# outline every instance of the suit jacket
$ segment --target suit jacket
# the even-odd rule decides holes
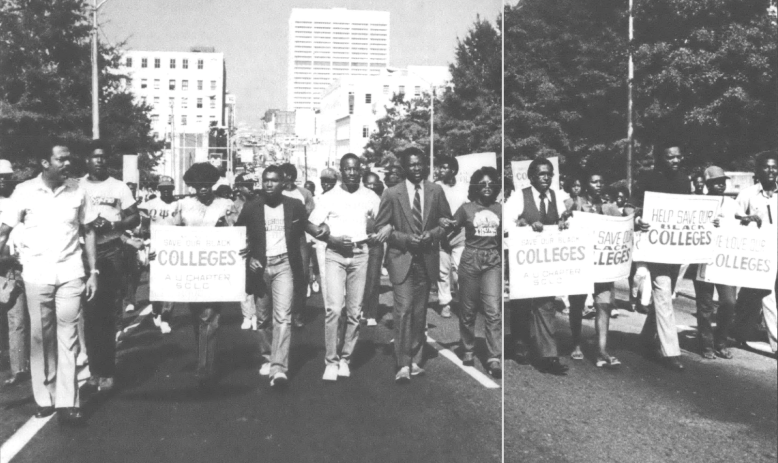
[[[246,293],[262,297],[267,289],[263,277],[263,272],[267,265],[265,224],[264,211],[266,200],[264,195],[258,195],[245,203],[237,220],[236,226],[245,226],[246,230],[249,252],[249,256],[258,259],[262,265],[262,269],[254,273],[248,268],[249,260],[247,258],[247,272]],[[287,249],[287,253],[292,271],[295,287],[303,283],[304,277],[300,241],[305,232],[305,226],[307,222],[307,215],[304,205],[298,199],[282,196],[281,206],[284,210],[285,238]]]
[[[387,256],[388,256],[387,266],[391,282],[396,285],[404,282],[409,273],[413,258],[413,254],[408,247],[413,233],[413,218],[412,207],[405,180],[397,185],[384,191],[376,220],[376,225],[379,229],[388,224],[392,225],[393,230],[388,240]],[[437,281],[439,273],[439,249],[440,241],[445,235],[445,231],[437,224],[440,218],[452,219],[451,212],[443,191],[440,186],[428,181],[424,180],[422,185],[424,198],[422,224],[422,231],[429,231],[433,238],[432,245],[419,252],[423,257],[428,277],[433,282]]]

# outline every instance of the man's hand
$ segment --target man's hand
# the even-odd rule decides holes
[[[318,233],[313,237],[316,239],[327,242],[330,235],[330,229],[327,224],[320,224],[318,227]]]
[[[239,251],[239,255],[243,258],[245,259],[247,258],[250,251],[248,247],[245,247]]]
[[[418,251],[421,245],[421,236],[417,235],[411,235],[410,240],[408,244],[408,248],[412,251]]]
[[[640,232],[645,232],[649,231],[651,225],[647,222],[643,222],[642,217],[636,217],[635,219],[635,223],[638,228]]]
[[[518,227],[524,227],[529,225],[527,221],[523,218],[520,218],[515,221],[515,222]]]
[[[249,267],[252,272],[256,272],[262,269],[263,268],[259,260],[255,258],[252,257],[249,263]]]
[[[559,222],[558,226],[560,231],[567,230],[569,227],[569,223],[566,221],[568,220],[563,220]]]
[[[93,229],[99,234],[104,234],[112,229],[113,227],[111,222],[100,216],[92,222]]]
[[[382,244],[387,241],[390,235],[391,235],[392,227],[391,225],[385,225],[382,229],[378,230],[375,234],[371,235],[374,236],[374,240],[373,244]]]
[[[448,230],[452,228],[456,225],[456,221],[452,219],[447,219],[443,217],[442,216],[439,220],[439,226],[443,228]]]
[[[719,228],[720,226],[720,218],[716,217],[712,222],[715,228]]]
[[[94,298],[98,289],[97,274],[92,273],[88,279],[86,283],[86,293],[87,301],[92,301]]]
[[[327,240],[328,245],[332,246],[332,247],[337,249],[346,250],[353,249],[354,244],[351,240],[351,237],[345,236],[330,236]]]
[[[432,236],[430,232],[428,231],[424,231],[420,238],[420,244],[423,246],[427,246],[432,244]]]
[[[531,226],[533,231],[538,232],[542,232],[543,230],[543,224],[540,222],[534,222]]]
[[[142,240],[138,238],[131,238],[126,241],[126,243],[137,250],[143,249],[144,245],[143,240]]]
[[[756,222],[759,228],[761,228],[762,222],[761,217],[757,215],[749,215],[741,218],[741,224],[743,225],[747,225],[751,223],[752,222]]]

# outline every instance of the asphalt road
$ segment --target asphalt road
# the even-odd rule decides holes
[[[778,390],[775,359],[742,349],[734,349],[735,359],[706,361],[698,354],[693,301],[680,295],[674,303],[686,371],[680,373],[669,371],[643,355],[637,337],[645,319],[644,315],[622,311],[620,317],[612,321],[609,342],[609,353],[621,359],[622,365],[614,370],[596,368],[593,320],[584,320],[584,335],[590,342],[584,348],[586,360],[576,361],[569,358],[572,348],[567,317],[558,313],[556,320],[560,353],[569,357],[561,360],[571,367],[567,376],[559,377],[540,373],[531,366],[518,365],[511,360],[506,361],[505,384],[505,462],[638,462],[642,463],[655,462],[775,462],[778,458]],[[627,301],[625,288],[621,287],[617,294],[618,300]]]
[[[118,389],[109,396],[95,396],[84,404],[89,423],[82,429],[63,428],[54,420],[49,421],[11,461],[16,462],[211,462],[215,461],[326,462],[500,462],[502,454],[501,405],[502,389],[488,389],[430,346],[425,375],[404,386],[395,385],[392,348],[391,314],[386,314],[377,328],[362,327],[350,378],[326,385],[321,378],[324,369],[323,314],[320,294],[312,296],[307,303],[316,316],[306,327],[293,333],[288,390],[281,392],[271,389],[266,380],[257,374],[260,364],[255,333],[240,330],[241,316],[237,303],[223,311],[217,358],[220,380],[217,391],[205,397],[195,389],[194,369],[196,357],[193,332],[187,308],[180,304],[174,308],[173,333],[162,336],[146,317],[121,344],[119,358]],[[35,408],[28,385],[2,391],[0,398],[0,442],[5,442],[29,419]],[[459,339],[457,318],[443,319],[429,310],[430,336],[444,347],[455,348]],[[383,309],[388,312],[392,306],[390,287],[385,279],[381,300]],[[137,314],[131,314],[125,323],[137,323]]]

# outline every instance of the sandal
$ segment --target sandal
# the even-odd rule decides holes
[[[602,357],[598,357],[597,361],[596,362],[596,367],[600,368],[603,367],[613,367],[621,364],[621,362],[615,357],[610,356],[606,358]]]
[[[731,359],[734,357],[731,351],[726,347],[721,347],[723,348],[716,349],[715,352],[716,355],[724,359]]]

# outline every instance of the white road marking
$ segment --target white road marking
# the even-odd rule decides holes
[[[35,435],[54,415],[51,415],[45,418],[38,418],[32,417],[4,443],[0,447],[0,463],[9,463],[27,444]]]
[[[462,361],[455,353],[439,344],[431,337],[427,336],[427,343],[437,350],[441,355],[449,360],[485,387],[491,389],[496,389],[501,387],[489,377],[478,370],[474,367],[463,365]]]

